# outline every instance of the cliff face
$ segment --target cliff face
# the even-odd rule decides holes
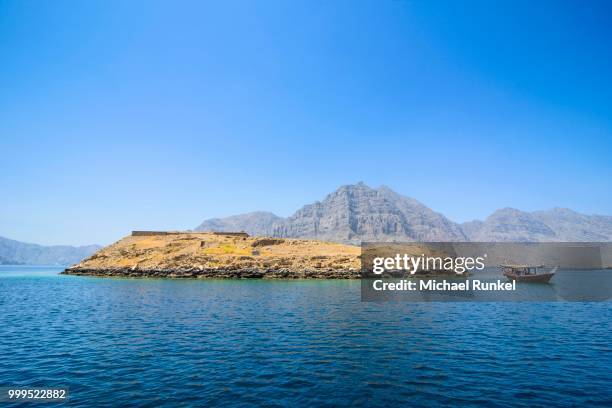
[[[358,278],[360,266],[359,259],[360,249],[354,246],[306,240],[243,237],[208,233],[180,233],[176,234],[143,236],[130,236],[102,249],[89,258],[67,269],[64,273],[78,275],[144,277],[236,278]]]
[[[557,208],[549,211],[528,212],[507,208],[496,211],[484,221],[477,220],[458,225],[441,214],[435,212],[416,200],[399,194],[384,186],[374,190],[362,183],[341,187],[320,201],[303,207],[289,217],[282,218],[266,211],[204,221],[196,230],[201,231],[232,231],[243,230],[253,235],[300,238],[309,238],[356,244],[364,241],[381,242],[397,242],[424,241],[435,242],[462,241],[497,242],[565,242],[612,241],[612,216],[585,215],[566,209]]]
[[[373,189],[361,183],[343,186],[329,195],[322,201],[304,206],[288,218],[277,217],[270,213],[252,213],[221,219],[214,219],[203,222],[196,230],[229,231],[243,230],[255,235],[268,235],[278,237],[307,238],[357,244],[362,241],[460,241],[467,240],[459,226],[415,200],[398,194],[386,187]]]
[[[305,237],[342,242],[358,243],[364,241],[452,241],[465,240],[465,237],[457,225],[413,199],[402,196],[385,187],[376,190],[362,184],[344,186],[327,196],[323,201],[305,206],[283,222],[275,225],[272,235],[288,237]]]

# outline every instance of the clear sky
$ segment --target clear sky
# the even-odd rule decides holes
[[[496,209],[508,206],[530,211],[560,206],[586,213],[612,214],[612,7],[609,2],[515,1],[508,2],[372,1],[193,1],[4,1],[0,6],[0,236],[46,244],[107,244],[135,229],[182,229],[195,227],[202,219],[264,209],[286,216],[305,204],[318,200],[341,185],[362,181],[374,187],[383,184],[418,200],[458,222],[485,217]]]

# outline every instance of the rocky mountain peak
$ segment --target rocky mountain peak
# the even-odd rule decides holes
[[[203,231],[245,231],[252,235],[261,235],[292,238],[307,238],[348,243],[358,243],[364,241],[430,241],[532,242],[551,241],[612,241],[612,216],[585,215],[566,208],[555,208],[545,211],[527,212],[508,207],[497,210],[483,221],[476,220],[459,225],[449,220],[443,215],[432,210],[415,199],[398,193],[385,185],[375,189],[362,182],[341,186],[321,200],[305,205],[288,218],[282,218],[268,212],[255,212],[230,217],[210,219],[203,222],[196,230]]]
[[[401,195],[384,186],[374,189],[362,182],[355,184],[344,185],[329,194],[322,200],[306,205],[285,219],[274,219],[264,228],[253,228],[241,223],[244,230],[248,232],[259,232],[266,231],[266,235],[295,238],[311,238],[330,241],[356,243],[363,241],[457,241],[466,239],[459,226],[415,200]],[[201,231],[211,227],[215,230],[237,226],[235,216],[225,219],[207,220],[196,229]],[[237,216],[241,221],[245,220],[245,216]]]

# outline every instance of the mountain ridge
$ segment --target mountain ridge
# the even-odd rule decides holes
[[[58,245],[48,246],[18,241],[0,236],[0,265],[60,265],[62,266],[74,264],[89,256],[101,248],[101,245],[88,245],[80,246]]]
[[[435,212],[416,200],[399,194],[384,186],[375,190],[361,182],[353,185],[343,185],[328,195],[322,200],[303,206],[290,216],[283,218],[267,212],[255,212],[230,217],[206,220],[197,227],[195,231],[223,231],[236,226],[253,235],[267,235],[284,238],[305,238],[355,244],[365,240],[378,241],[407,240],[443,240],[458,241],[465,240],[465,236],[457,225],[449,220],[441,214]],[[255,225],[248,222],[254,214],[268,214],[268,221]]]
[[[456,223],[413,198],[401,194],[384,185],[374,189],[361,182],[341,186],[321,200],[305,205],[289,216],[284,218],[267,211],[258,211],[221,218],[206,219],[194,229],[198,231],[245,231],[250,234],[286,238],[305,238],[355,244],[365,241],[456,241],[513,242],[612,241],[612,216],[581,214],[570,209],[557,207],[549,210],[528,212],[508,207],[497,210],[483,220]]]

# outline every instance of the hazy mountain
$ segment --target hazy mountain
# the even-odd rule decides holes
[[[373,189],[361,183],[343,186],[330,194],[322,201],[304,206],[288,218],[281,218],[269,213],[252,213],[220,219],[212,219],[203,222],[196,230],[241,230],[258,235],[268,235],[280,237],[309,238],[332,241],[357,243],[363,241],[459,241],[467,239],[459,226],[414,199],[400,195],[385,187]],[[256,214],[264,214],[260,219]]]
[[[16,264],[39,265],[71,265],[79,262],[102,247],[95,245],[81,246],[77,247],[71,246],[44,246],[35,244],[25,243],[1,237],[0,238],[0,264]]]
[[[491,242],[522,241],[526,242],[547,241],[555,240],[555,232],[548,226],[532,214],[514,209],[510,208],[505,208],[496,211],[483,222],[469,223],[464,229],[470,241]]]
[[[463,223],[460,226],[463,232],[469,241],[474,241],[475,236],[476,236],[482,227],[484,223],[483,221],[478,220],[474,220],[472,221]]]
[[[195,229],[199,231],[244,231],[252,235],[264,235],[268,236],[273,234],[273,224],[283,219],[272,213],[263,211],[257,211],[244,214],[221,218],[214,218],[206,220]]]
[[[606,216],[581,214],[568,209],[556,208],[548,211],[526,212],[510,208],[505,208],[495,212],[484,221],[474,221],[462,224],[463,231],[471,241],[492,242],[506,241],[541,242],[549,242],[612,241],[612,217]]]
[[[548,211],[526,212],[510,208],[499,209],[483,221],[477,220],[458,225],[412,198],[401,195],[384,186],[375,190],[362,183],[340,187],[321,201],[306,205],[289,217],[282,218],[268,212],[256,212],[229,217],[206,220],[195,229],[201,231],[245,231],[252,235],[262,235],[282,237],[311,238],[340,242],[357,243],[361,241],[471,241],[491,242],[596,241],[612,241],[612,217],[580,214],[568,209],[556,208]]]
[[[534,212],[535,217],[550,227],[555,233],[557,239],[561,241],[612,241],[612,216],[590,215],[586,215],[575,212],[569,209],[559,208],[555,208],[551,210]]]

